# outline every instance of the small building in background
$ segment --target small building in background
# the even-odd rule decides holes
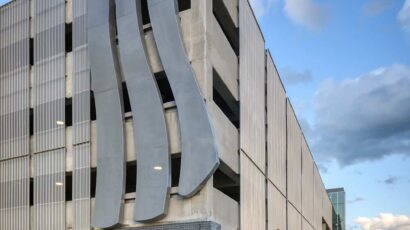
[[[336,188],[332,189],[328,189],[327,192],[333,206],[333,229],[336,230],[345,230],[346,228],[346,224],[345,220],[346,214],[346,207],[345,192],[344,188]]]

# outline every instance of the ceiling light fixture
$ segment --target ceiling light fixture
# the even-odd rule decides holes
[[[154,168],[153,166],[154,170],[161,171],[162,170],[162,166],[154,166]]]
[[[56,124],[62,126],[60,125],[64,125],[66,123],[63,121],[58,120],[57,122],[56,120]]]

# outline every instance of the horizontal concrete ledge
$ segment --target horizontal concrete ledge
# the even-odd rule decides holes
[[[229,166],[235,173],[239,173],[239,159],[238,155],[239,143],[238,144],[239,136],[238,131],[223,114],[217,105],[213,101],[207,104],[215,130],[217,142],[219,146],[221,160]],[[164,103],[165,114],[170,140],[170,154],[181,154],[181,146],[178,116],[177,110],[175,102]],[[136,160],[133,138],[132,113],[130,112],[124,114],[125,120],[125,139],[126,161],[128,162]],[[73,168],[72,130],[72,126],[66,128],[66,151],[67,155],[66,164],[66,171],[71,172]],[[94,168],[98,166],[96,160],[97,158],[96,135],[96,122],[92,120],[91,125],[91,167]],[[33,146],[34,137],[31,137],[31,146]],[[31,149],[31,153],[33,153],[33,149]]]
[[[177,223],[210,222],[218,223],[225,230],[235,230],[239,229],[239,203],[235,201],[223,193],[213,187],[211,180],[200,192],[190,199],[183,199],[174,192],[177,191],[177,187],[172,187],[168,213],[168,214],[165,218],[153,223],[140,223],[133,220],[135,201],[132,197],[135,197],[135,193],[129,193],[125,194],[125,199],[122,205],[123,214],[121,215],[120,226],[123,229],[142,229],[154,226],[168,226]],[[75,200],[66,202],[66,229],[72,229],[74,220],[72,214],[75,203]],[[94,210],[95,200],[94,198],[85,199],[86,202],[90,202],[91,208],[89,216],[90,218]],[[31,214],[34,215],[34,207],[31,205]],[[174,228],[177,229],[186,229],[184,228]]]
[[[221,226],[217,223],[210,221],[200,221],[196,222],[176,223],[160,225],[144,227],[120,228],[126,230],[177,230],[181,229],[188,230],[220,230]]]

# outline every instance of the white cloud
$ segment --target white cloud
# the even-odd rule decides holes
[[[410,217],[405,215],[396,215],[389,213],[381,213],[377,216],[372,218],[363,217],[359,217],[355,219],[356,224],[360,226],[362,230],[410,230]]]
[[[410,34],[410,0],[405,0],[404,4],[398,15],[398,19],[400,23],[402,28],[405,32]]]
[[[311,0],[285,0],[285,5],[284,10],[290,19],[297,24],[301,25],[313,30],[319,30],[323,28],[327,22],[329,18],[329,14],[325,7],[316,3]]]
[[[410,67],[398,64],[374,70],[357,78],[344,80],[340,82],[330,81],[323,84],[316,93],[313,102],[314,106],[315,118],[311,140],[313,151],[318,159],[326,162],[335,159],[343,166],[363,161],[374,160],[393,154],[404,154],[410,156]]]
[[[272,8],[274,4],[278,2],[280,0],[250,0],[250,3],[254,11],[257,18],[261,18],[262,17]]]

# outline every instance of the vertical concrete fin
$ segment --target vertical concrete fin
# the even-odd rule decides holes
[[[114,36],[115,35],[114,26],[115,16],[113,0],[88,0],[88,40],[91,68],[92,88],[94,91],[97,119],[97,149],[98,153],[97,160],[97,179],[95,204],[92,222],[93,227],[100,228],[109,228],[114,226],[119,223],[123,201],[123,197],[125,185],[125,173],[124,132],[123,111],[121,87],[121,78],[119,72],[117,55]]]
[[[134,212],[134,217],[135,221],[151,221],[165,216],[168,206],[169,194],[171,183],[171,179],[169,146],[162,99],[152,71],[148,61],[142,24],[141,1],[131,0],[116,0],[116,13],[120,55],[121,59],[121,65],[127,84],[133,116],[134,141],[136,150],[137,168],[137,175],[136,198]]]
[[[180,123],[182,147],[181,171],[178,191],[181,196],[190,197],[194,195],[206,182],[209,177],[213,175],[219,164],[219,157],[214,135],[206,106],[197,83],[195,75],[187,57],[182,40],[179,24],[177,1],[149,0],[148,6],[155,39],[159,54],[166,73],[176,101]]]

